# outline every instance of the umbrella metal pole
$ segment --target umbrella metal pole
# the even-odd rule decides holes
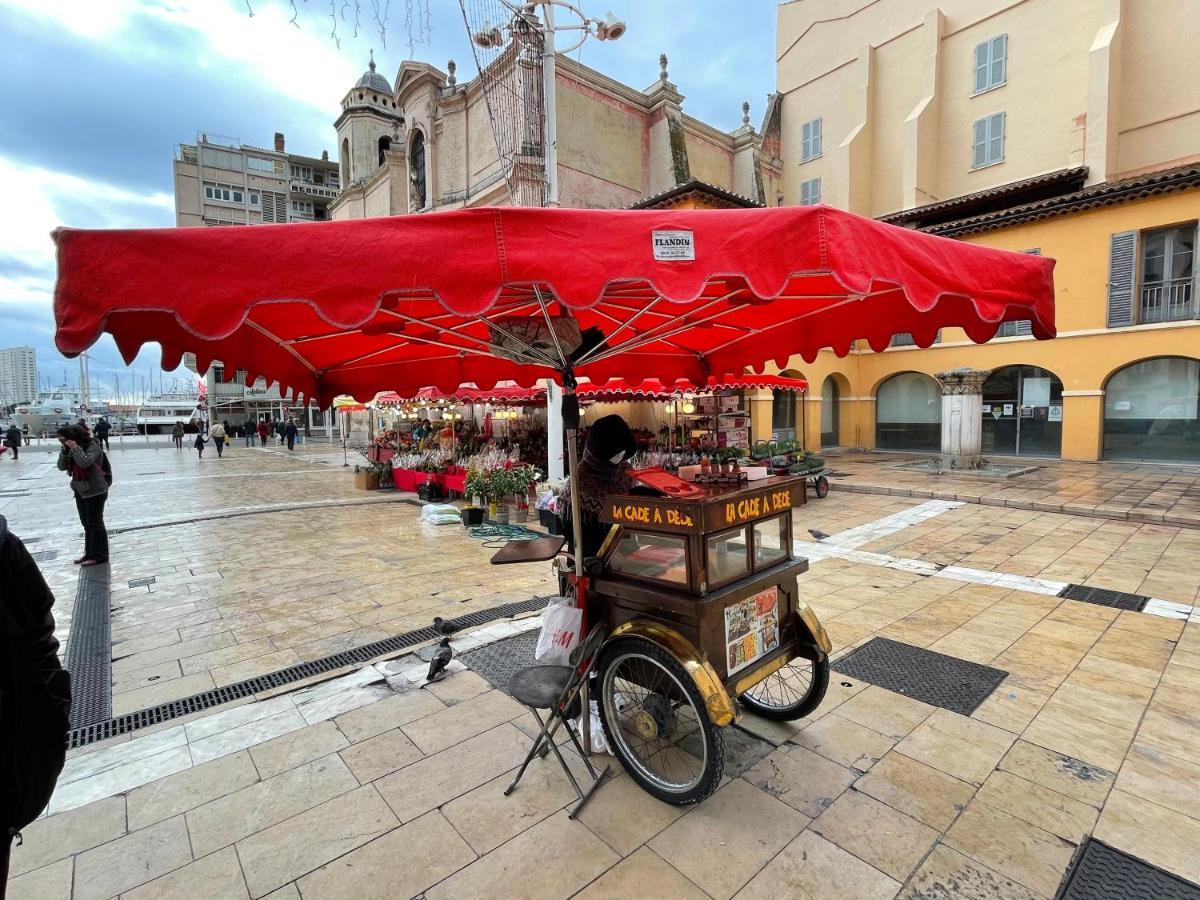
[[[574,542],[575,556],[574,562],[576,575],[581,578],[584,574],[583,541],[580,502],[579,503],[577,433],[576,428],[568,428],[566,432],[567,451],[570,473],[571,515],[571,525]],[[581,689],[581,734],[584,753],[590,755],[592,751],[590,731],[590,703],[588,679],[585,678]]]

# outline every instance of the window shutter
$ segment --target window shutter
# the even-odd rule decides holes
[[[992,163],[1004,160],[1005,124],[1006,114],[1002,112],[990,116],[990,145],[987,156],[987,162]]]
[[[1110,239],[1110,255],[1108,292],[1107,326],[1111,328],[1125,326],[1133,324],[1133,302],[1135,286],[1135,270],[1137,235],[1136,230],[1111,234]]]
[[[974,124],[973,167],[981,167],[986,163],[987,155],[987,119],[979,119]]]
[[[989,64],[988,43],[984,42],[976,46],[975,51],[975,79],[974,92],[978,93],[986,89],[988,84]]]
[[[992,47],[991,59],[990,86],[1002,85],[1006,80],[1007,35],[1002,35],[993,39],[991,43]]]
[[[822,152],[822,118],[817,118],[813,124],[813,156],[819,156]]]

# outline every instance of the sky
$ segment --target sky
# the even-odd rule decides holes
[[[314,156],[337,147],[333,126],[344,93],[362,73],[373,48],[379,71],[393,81],[400,62],[412,57],[444,68],[448,58],[457,61],[460,83],[476,72],[458,0],[360,0],[360,28],[354,37],[354,0],[296,0],[294,13],[290,0],[0,0],[0,179],[8,200],[0,225],[0,347],[34,345],[43,382],[77,381],[77,366],[54,349],[51,301],[55,272],[50,230],[60,225],[94,228],[173,227],[172,158],[174,148],[204,132],[269,147],[275,131],[286,133],[288,150]],[[774,80],[775,0],[600,0],[582,5],[589,17],[604,17],[610,11],[628,23],[628,31],[618,42],[587,41],[572,57],[634,87],[644,88],[657,80],[659,53],[668,53],[670,77],[684,95],[686,112],[727,131],[740,126],[742,100],[750,100],[752,121],[758,124]],[[91,379],[107,395],[117,381],[126,393],[133,382],[110,337],[106,336],[90,351]],[[133,364],[140,384],[160,371],[158,347],[147,345]],[[383,37],[373,18],[379,8],[386,26]],[[467,0],[468,7],[495,5],[497,0]],[[186,369],[164,377],[188,381]]]

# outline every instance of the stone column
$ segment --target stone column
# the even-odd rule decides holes
[[[942,391],[941,459],[944,468],[974,469],[980,466],[982,430],[982,387],[991,372],[967,368],[961,368],[935,374]]]

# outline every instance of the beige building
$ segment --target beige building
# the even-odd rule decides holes
[[[173,173],[177,226],[264,224],[330,219],[328,208],[340,189],[338,166],[324,151],[320,159],[286,152],[284,134],[275,132],[273,149],[260,148],[211,134],[199,134],[195,144],[182,144],[176,147],[173,163]]]
[[[26,346],[0,349],[0,411],[11,405],[34,402],[38,394],[38,373],[35,348]]]
[[[982,450],[985,455],[1200,461],[1200,291],[1194,259],[1200,210],[1200,91],[1196,55],[1200,40],[1200,4],[1158,0],[942,0],[936,5],[907,0],[797,0],[778,7],[777,82],[781,121],[782,192],[786,203],[822,202],[932,233],[1008,250],[1040,253],[1056,259],[1058,339],[1034,342],[1025,323],[1006,323],[987,345],[973,345],[960,329],[947,327],[927,349],[902,334],[881,354],[860,346],[842,360],[825,351],[809,366],[797,357],[788,373],[807,377],[813,387],[804,404],[777,403],[767,434],[795,429],[810,446],[850,446],[938,453],[943,440],[940,373],[965,365],[991,373],[982,386]]]
[[[340,172],[345,189],[331,207],[332,218],[355,218],[511,203],[510,186],[523,180],[538,188],[545,182],[539,103],[527,104],[522,114],[529,120],[511,126],[528,134],[512,164],[520,176],[508,180],[492,127],[480,77],[459,85],[452,61],[445,72],[423,62],[403,62],[393,84],[376,71],[373,60],[361,79],[346,93],[337,123]],[[750,124],[748,103],[743,105],[743,125],[732,132],[723,132],[683,112],[684,97],[669,79],[666,56],[661,58],[659,76],[646,90],[633,89],[563,55],[557,57],[556,98],[559,192],[561,206],[618,209],[691,182],[736,195],[740,205],[775,204],[779,188],[778,111],[769,104],[761,131]]]

